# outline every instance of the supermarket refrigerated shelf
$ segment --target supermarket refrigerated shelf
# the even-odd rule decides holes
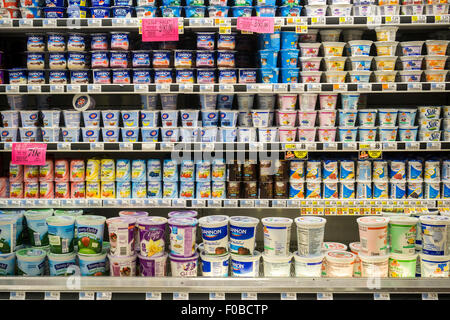
[[[189,200],[185,199],[152,199],[148,198],[134,199],[19,199],[15,198],[7,199],[0,199],[0,208],[7,209],[30,208],[107,208],[115,209],[128,208],[150,208],[154,207],[163,208],[195,208],[199,209],[203,208],[214,209],[272,209],[276,208],[283,209],[292,209],[299,210],[303,208],[316,208],[323,209],[325,215],[364,215],[381,214],[381,208],[391,209],[400,207],[405,208],[434,208],[439,207],[450,208],[450,200],[424,199],[408,199],[404,200],[380,199],[281,199],[213,199],[206,200],[194,199]],[[310,213],[316,215],[323,214],[316,211]]]
[[[370,151],[393,152],[450,152],[450,141],[436,141],[432,142],[418,141],[412,141],[410,142],[296,142],[282,143],[278,142],[268,143],[259,142],[249,143],[231,143],[217,142],[213,143],[199,142],[121,142],[99,142],[95,143],[81,142],[74,143],[66,142],[61,142],[47,143],[47,152],[84,152],[88,153],[97,152],[106,152],[162,153],[173,152],[177,153],[188,152],[220,152],[224,153],[233,152],[243,153],[247,152],[270,153],[284,153],[288,151],[295,153],[300,152],[297,158],[301,156],[305,159],[308,152],[351,152]],[[0,152],[11,152],[13,142],[4,142],[0,144]],[[375,154],[380,158],[381,154]],[[296,158],[295,154],[292,159]]]
[[[450,279],[434,278],[407,278],[403,279],[381,278],[374,279],[366,278],[299,278],[295,277],[279,278],[242,278],[238,277],[218,278],[197,277],[189,278],[162,277],[158,278],[140,277],[83,277],[73,276],[71,277],[0,277],[0,292],[42,292],[47,291],[70,292],[95,292],[138,293],[157,292],[170,293],[175,292],[198,293],[216,293],[220,292],[231,293],[253,292],[260,293],[282,293],[286,292],[309,293],[327,292],[334,293],[377,293],[381,292],[392,293],[421,293],[425,292],[450,293]]]
[[[404,83],[396,82],[394,83],[307,83],[286,84],[282,83],[272,84],[163,84],[52,84],[24,84],[20,85],[16,84],[12,84],[0,85],[0,94],[9,94],[13,95],[24,94],[80,94],[84,93],[95,94],[140,94],[163,93],[198,94],[231,93],[275,93],[296,93],[309,92],[318,93],[323,92],[327,93],[332,92],[343,93],[347,92],[364,93],[427,93],[450,92],[450,82],[439,82],[435,83],[425,82],[414,82]]]
[[[376,26],[381,25],[398,26],[404,28],[441,28],[450,23],[450,15],[416,15],[382,16],[356,16],[334,17],[330,16],[318,17],[320,16],[308,17],[304,16],[298,17],[274,17],[274,25],[280,27],[284,30],[295,29],[295,26],[307,26],[313,28],[332,28],[330,27],[372,29]],[[113,18],[97,19],[93,18],[75,19],[68,18],[62,19],[2,19],[0,22],[0,32],[6,32],[17,31],[19,32],[39,29],[44,30],[67,30],[71,31],[79,29],[94,31],[106,29],[116,30],[117,29],[126,30],[138,29],[141,24],[142,18]],[[180,33],[185,29],[200,30],[212,30],[219,31],[221,26],[229,26],[228,33],[232,30],[236,30],[237,18],[231,17],[222,18],[207,17],[205,18],[179,18]]]

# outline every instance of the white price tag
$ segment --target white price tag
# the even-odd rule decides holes
[[[324,25],[325,23],[325,17],[323,16],[319,17],[312,17],[311,20],[311,24],[314,25]]]
[[[202,20],[206,20],[205,19],[197,18],[193,18],[189,19],[189,26],[202,26],[203,24],[202,25]]]
[[[256,84],[247,84],[246,87],[246,91],[252,93],[258,92],[258,85]]]
[[[174,150],[174,143],[161,143],[160,148],[162,149],[160,150],[170,151]]]
[[[158,202],[158,206],[165,207],[170,207],[171,205],[171,200],[169,199],[159,199]]]
[[[193,84],[180,84],[180,92],[187,92],[192,93],[193,91]]]
[[[255,207],[255,201],[253,200],[241,200],[240,203],[240,207],[249,208]]]
[[[91,93],[100,93],[101,91],[102,86],[98,84],[89,84],[88,87],[88,92]]]
[[[50,85],[50,92],[53,93],[63,93],[64,91],[64,85]]]
[[[422,84],[420,83],[408,83],[407,86],[407,90],[410,91],[422,91]]]
[[[185,208],[186,206],[186,200],[182,199],[174,199],[172,202],[172,206],[175,207],[180,207]]]
[[[19,91],[19,85],[7,85],[6,88],[6,93],[18,93]]]
[[[238,200],[224,200],[224,207],[227,208],[234,208],[238,207]]]
[[[123,18],[115,18],[117,19],[112,19],[112,26],[123,26],[126,22],[127,21]]]
[[[47,300],[60,300],[60,292],[56,292],[52,291],[50,292],[45,292],[44,299]]]
[[[41,85],[28,85],[27,87],[27,91],[30,93],[40,93],[41,91]]]
[[[440,150],[441,148],[441,143],[439,142],[427,142],[427,150]]]
[[[218,208],[222,207],[222,200],[208,200],[208,207],[214,208]]]
[[[161,292],[147,292],[146,295],[146,300],[161,300],[162,296],[161,298]]]
[[[287,205],[287,201],[285,200],[272,200],[272,207],[279,208],[285,208]]]
[[[96,299],[99,300],[112,300],[112,293],[110,292],[97,292],[96,295]]]
[[[57,25],[57,19],[44,19],[43,22],[43,26],[46,27],[56,27]]]
[[[371,91],[371,85],[367,83],[358,83],[357,88],[358,91]]]
[[[94,292],[80,292],[79,295],[79,300],[95,300],[95,296]]]
[[[12,27],[13,23],[12,24],[12,19],[2,19],[4,18],[0,19],[0,27]]]
[[[304,92],[304,84],[298,83],[296,84],[290,84],[290,92]]]
[[[339,24],[342,25],[353,25],[354,23],[354,18],[351,16],[348,16],[344,17],[339,17]]]
[[[317,293],[317,300],[333,300],[333,294],[328,292],[324,292],[326,293]]]
[[[422,293],[422,300],[438,300],[438,294],[436,293]]]
[[[382,16],[368,16],[367,19],[367,24],[375,24],[380,25],[382,22]]]
[[[65,142],[61,142],[63,143],[58,143],[57,146],[57,150],[61,150],[66,151],[71,149],[71,143]]]
[[[382,86],[382,90],[385,91],[395,91],[396,89],[396,84],[394,83],[383,83]]]
[[[301,201],[297,200],[288,200],[287,203],[287,207],[292,208],[299,208],[301,204]]]
[[[386,24],[399,24],[400,22],[400,17],[398,16],[386,16],[385,19]]]
[[[342,145],[342,149],[348,151],[352,151],[357,150],[357,143],[355,142],[344,142]]]
[[[91,143],[90,146],[90,150],[95,151],[104,151],[104,143],[100,143],[102,142],[98,143]]]
[[[272,84],[259,84],[258,87],[258,91],[264,93],[269,93],[273,92],[273,88]]]
[[[397,146],[396,142],[383,142],[382,147],[383,150],[397,150]]]
[[[290,293],[281,293],[281,300],[297,300],[297,294],[295,293],[288,292]]]
[[[206,27],[210,27],[214,26],[214,19],[212,18],[203,18],[205,19],[201,19],[201,26]]]
[[[25,292],[10,292],[10,300],[25,300],[25,296],[26,296]]]
[[[431,90],[434,91],[444,91],[446,86],[444,82],[440,83],[431,83]]]
[[[426,16],[422,15],[417,15],[419,16],[412,16],[411,18],[411,22],[414,24],[422,24],[426,23]]]
[[[156,84],[156,91],[159,92],[170,92],[170,84]]]
[[[135,84],[134,87],[134,92],[142,93],[144,92],[148,92],[149,88],[148,90],[148,85],[144,84]]]
[[[388,293],[374,293],[374,300],[390,300],[390,294]]]
[[[274,25],[277,26],[283,26],[285,23],[285,18],[283,17],[275,17],[274,21]]]
[[[204,200],[192,200],[192,207],[196,207],[201,208],[206,207],[206,201]]]
[[[420,148],[420,142],[406,142],[405,144],[406,150],[419,150]]]
[[[274,84],[273,87],[273,92],[279,93],[280,92],[287,92],[288,90],[288,84]]]
[[[220,84],[219,87],[219,91],[222,92],[233,92],[234,90],[234,86],[230,84]]]
[[[347,85],[345,84],[333,84],[333,91],[347,91]]]
[[[156,149],[156,143],[142,143],[142,150],[151,151],[157,150]]]
[[[214,85],[210,84],[202,84],[201,86],[200,84],[199,91],[202,92],[214,92]]]
[[[27,28],[29,27],[33,27],[33,19],[20,19],[19,22],[19,27],[23,27]]]
[[[329,142],[331,143],[323,143],[323,150],[337,150],[337,143]]]
[[[249,293],[245,293],[245,292],[241,294],[241,299],[244,300],[257,300],[257,293],[253,292]]]
[[[225,300],[225,293],[215,293],[211,292],[210,294],[209,292],[209,300]]]
[[[88,26],[91,27],[101,27],[102,23],[102,20],[97,18],[89,18],[88,20],[87,18]]]
[[[173,300],[188,300],[189,298],[189,293],[185,292],[174,292],[173,295]]]
[[[321,84],[319,83],[310,83],[308,84],[307,85],[307,91],[313,91],[318,92],[316,91],[321,91]]]
[[[133,143],[120,143],[119,145],[119,149],[124,151],[129,151],[133,150]]]
[[[255,207],[261,208],[265,208],[269,207],[269,200],[255,200]]]
[[[81,85],[76,85],[71,84],[67,85],[67,92],[70,93],[80,93],[81,91]]]

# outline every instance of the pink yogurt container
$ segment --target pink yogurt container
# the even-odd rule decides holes
[[[338,94],[319,94],[320,108],[322,110],[335,110],[337,102]]]
[[[296,125],[297,113],[296,111],[277,111],[277,125],[281,127],[293,127]]]
[[[317,100],[318,94],[314,93],[304,93],[299,95],[299,104],[300,110],[307,111],[311,111],[315,110],[315,107],[317,103]]]
[[[301,57],[318,57],[319,53],[319,50],[321,46],[321,43],[299,43],[300,53]]]
[[[335,126],[336,116],[336,111],[334,110],[320,110],[319,113],[319,123],[320,127],[333,127]]]
[[[279,139],[281,143],[287,143],[294,142],[296,141],[297,129],[298,128],[292,127],[281,127],[283,128],[278,128],[279,135]]]
[[[318,138],[320,142],[333,142],[335,141],[336,133],[336,128],[334,127],[321,127],[319,128],[318,129]]]
[[[304,127],[299,127],[297,131],[298,131],[298,137],[300,142],[313,142],[315,141],[316,133],[316,127],[308,127],[310,128]]]
[[[300,75],[301,83],[320,83],[321,81],[322,72],[320,71],[302,71],[304,72],[300,72]]]
[[[317,115],[317,111],[298,111],[299,125],[301,127],[314,127],[315,125]]]
[[[301,57],[300,60],[301,66],[301,70],[304,71],[319,71],[320,69],[322,58],[323,57]]]
[[[279,93],[278,98],[279,109],[283,111],[291,111],[295,110],[297,101],[298,94],[280,94]]]

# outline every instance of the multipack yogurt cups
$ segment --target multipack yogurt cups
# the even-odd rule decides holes
[[[347,57],[337,57],[331,56],[333,57],[326,57],[324,58],[326,69],[328,72],[325,74],[329,75],[328,71],[329,72],[332,71],[343,72],[345,67],[345,64],[347,60]],[[314,71],[319,71],[317,70],[311,70]]]
[[[299,43],[300,53],[301,57],[318,57],[319,53],[319,50],[322,45],[321,43],[307,43],[301,42],[303,43]]]
[[[322,57],[301,57],[299,58],[302,71],[319,71],[321,66]]]
[[[446,55],[448,44],[450,41],[446,40],[426,40],[425,43],[427,51],[427,55]]]
[[[402,64],[403,70],[421,70],[422,68],[422,63],[424,59],[424,56],[419,55],[417,56],[402,56],[401,55],[400,60]]]
[[[322,45],[323,45],[324,55],[325,57],[336,56],[342,56],[344,47],[347,44],[344,42],[323,42]]]

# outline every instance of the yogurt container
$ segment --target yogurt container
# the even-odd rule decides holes
[[[75,218],[70,216],[57,216],[53,217],[48,217],[46,221],[48,225],[48,235],[50,247],[50,252],[57,254],[64,254],[73,252],[74,238],[74,228]]]
[[[17,274],[24,276],[43,276],[45,268],[45,260],[47,255],[46,251],[42,249],[32,248],[28,248],[26,249],[21,249],[16,252],[17,264]]]
[[[49,270],[50,276],[66,276],[73,275],[76,271],[77,266],[76,259],[76,252],[71,252],[73,253],[60,254],[48,253]]]
[[[354,41],[349,41],[348,43],[350,47],[350,51],[352,56],[368,56],[370,55],[371,47],[373,42],[368,40],[352,40]]]
[[[131,217],[116,217],[105,220],[108,227],[108,232],[110,245],[110,249],[109,251],[111,256],[133,256],[135,252],[135,241],[134,232],[136,223],[136,219]]]
[[[108,253],[108,257],[110,268],[110,276],[117,276],[124,277],[136,276],[136,263],[137,255],[127,256],[114,256]]]
[[[81,276],[103,276],[107,274],[107,250],[103,250],[101,253],[95,254],[84,254],[78,253],[78,257],[81,274]]]
[[[53,214],[53,209],[43,209],[39,210],[28,210],[25,212],[25,216],[27,224],[29,237],[30,238],[30,242],[32,246],[45,246],[49,245],[48,226],[45,220]]]
[[[449,41],[445,40],[426,40],[425,43],[427,51],[427,55],[446,55],[448,45]]]
[[[301,42],[300,44],[299,42],[300,53],[301,57],[318,57],[319,53],[319,50],[322,44],[320,43],[309,43]]]
[[[352,69],[354,71],[370,71],[373,58],[374,57],[366,56],[353,56],[349,58],[351,63]]]
[[[327,75],[332,71],[339,72],[343,72],[347,58],[345,57],[337,57],[331,56],[333,57],[325,57],[324,59],[327,72],[328,71]],[[341,79],[340,82],[344,82]],[[345,78],[344,76],[344,80],[345,82]]]
[[[336,56],[342,56],[344,47],[346,43],[344,42],[323,42],[322,45],[323,45],[324,55],[325,57]]]
[[[374,278],[388,278],[388,269],[389,255],[373,256],[358,254],[360,260],[361,268],[361,277]]]
[[[389,278],[414,278],[416,273],[417,254],[410,255],[396,254],[391,253],[389,259]]]
[[[23,127],[25,128],[38,127],[39,123],[39,111],[29,111],[21,110],[20,113],[21,120],[22,126]]]
[[[360,253],[371,256],[384,255],[388,253],[387,248],[387,227],[389,222],[389,218],[379,217],[362,217],[357,219],[359,227],[360,236],[361,242],[361,249]]]
[[[289,250],[291,231],[292,219],[284,218],[270,217],[268,218],[263,218],[261,221],[264,227],[264,255],[269,256],[289,256]]]
[[[412,41],[408,42],[400,42],[400,44],[402,51],[403,56],[420,56],[422,53],[422,49],[424,42],[425,41]]]
[[[447,73],[448,73],[448,70],[425,70],[424,72],[425,74],[426,82],[445,82]]]
[[[148,5],[140,5],[142,6],[137,6],[135,7],[136,17],[141,18],[148,18],[155,17],[157,8],[156,6]]]
[[[395,56],[398,43],[397,41],[376,41],[378,42],[374,42],[377,52],[377,56]]]
[[[228,274],[230,255],[229,253],[220,255],[208,255],[205,251],[201,251],[200,255],[202,262],[202,275],[205,277],[228,277]]]
[[[390,252],[401,254],[414,254],[415,250],[416,228],[418,220],[417,218],[409,217],[397,217],[391,216],[389,223],[389,238]]]
[[[305,5],[306,15],[307,16],[325,16],[327,12],[327,5],[325,5],[326,3],[324,2],[324,5]]]
[[[425,69],[428,70],[444,70],[445,68],[446,63],[447,59],[447,56],[443,56],[437,55],[434,56],[429,55],[425,56]]]
[[[195,241],[196,227],[198,220],[194,218],[185,217],[181,217],[177,218],[169,218],[168,221],[171,233],[170,234],[170,244],[171,256],[186,257],[191,257],[195,252]]]
[[[77,233],[78,243],[78,253],[85,255],[91,255],[100,254],[102,251],[103,236],[104,224],[107,218],[100,216],[89,215],[85,215],[76,218]]]
[[[396,56],[376,56],[378,57],[374,57],[376,68],[376,70],[381,71],[394,71],[395,69],[397,58]]]
[[[228,223],[229,219],[228,216],[213,215],[205,217],[199,219],[199,225],[201,228],[203,242],[205,254],[210,255],[222,255],[228,252]]]
[[[265,277],[290,277],[291,263],[293,255],[291,253],[286,256],[275,256],[269,255],[264,252],[262,255],[264,263],[264,273]]]
[[[396,32],[397,34],[398,27],[388,27],[382,26],[384,27],[377,27],[375,28],[377,40],[380,41],[395,41],[396,37]]]
[[[450,223],[450,218],[445,216],[436,216],[426,215],[424,216],[420,216],[419,219],[421,226],[422,248],[422,253],[430,255],[446,255],[448,251],[448,241],[447,236],[448,230],[448,226]]]
[[[409,70],[407,71],[414,70],[421,70],[422,66],[422,63],[424,59],[424,56],[419,55],[417,56],[404,56],[400,57],[401,62],[402,64],[403,70]]]
[[[12,253],[16,250],[17,234],[18,230],[17,225],[17,219],[13,217],[8,216],[4,217],[0,214],[0,229],[2,236],[0,243],[1,247],[0,248],[0,254],[7,254]]]
[[[310,256],[301,256],[298,251],[294,253],[295,269],[295,277],[312,277],[316,278],[321,277],[321,272],[324,255]]]
[[[231,254],[231,268],[233,277],[258,277],[259,273],[259,270],[261,254],[258,251],[254,251],[253,254],[247,255]]]
[[[299,249],[298,254],[301,256],[316,256],[321,254],[322,250],[322,246],[324,234],[324,229],[326,221],[324,218],[318,217],[314,217],[307,216],[303,217],[299,217],[294,220],[297,226],[297,240]]]
[[[249,217],[235,216],[230,218],[230,252],[235,254],[244,255],[250,255],[253,253],[255,242],[256,227],[260,220],[255,218]]]
[[[444,256],[426,255],[428,254],[419,253],[420,263],[421,277],[437,277],[448,278],[449,272],[449,262],[450,258],[448,255]]]
[[[345,251],[332,250],[325,253],[325,273],[327,277],[352,277],[354,269],[354,264],[356,257],[353,253]]]
[[[166,263],[168,255],[167,253],[162,254],[164,255],[158,256],[147,257],[138,255],[139,265],[139,270],[140,276],[149,277],[162,277],[166,276]]]
[[[186,257],[173,256],[171,253],[169,256],[171,265],[172,277],[197,277],[198,260],[198,256],[199,256],[197,252],[193,251],[193,255]]]

